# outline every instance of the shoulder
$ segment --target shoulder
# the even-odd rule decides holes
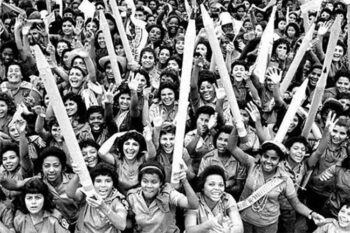
[[[63,228],[67,230],[68,230],[69,226],[68,222],[67,221],[57,209],[54,209],[52,213],[45,212],[48,214],[48,221],[53,225],[59,225]]]
[[[216,150],[213,150],[209,152],[203,156],[202,160],[209,160],[214,158],[216,154]]]
[[[141,194],[141,187],[136,187],[138,188],[131,189],[127,192],[127,196],[126,194],[128,200],[130,200],[134,198],[136,196],[140,194]]]

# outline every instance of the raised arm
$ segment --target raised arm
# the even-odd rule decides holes
[[[115,160],[112,154],[109,153],[114,144],[116,139],[122,135],[121,133],[115,133],[115,134],[111,136],[108,140],[104,142],[102,146],[101,146],[99,150],[99,154],[100,158],[106,162],[111,164],[114,165],[115,161]]]
[[[190,89],[190,98],[191,104],[195,112],[199,107],[199,100],[200,98],[198,88],[198,81],[200,66],[200,64],[204,64],[204,62],[203,58],[197,58],[194,60],[194,64],[191,76]]]
[[[28,140],[26,136],[26,129],[27,125],[25,120],[20,120],[15,123],[16,125],[16,127],[20,135],[19,148],[20,157],[20,161],[21,167],[24,172],[23,173],[25,177],[23,178],[26,178],[26,176],[31,176],[33,172],[33,168],[34,166],[31,160],[29,155],[28,144],[29,144]]]
[[[234,157],[241,163],[249,167],[253,166],[253,165],[255,162],[255,158],[245,153],[242,149],[237,146],[238,139],[238,135],[237,130],[238,129],[234,128],[231,133],[228,139],[228,146],[227,148]]]
[[[131,72],[128,84],[131,94],[130,112],[131,117],[136,117],[140,116],[140,113],[138,109],[138,95],[137,91],[139,83],[139,80],[136,79],[136,77],[131,77],[133,76],[133,72],[132,74]]]

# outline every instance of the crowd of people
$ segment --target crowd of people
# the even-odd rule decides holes
[[[0,10],[0,233],[21,233],[103,233],[132,232],[157,233],[194,232],[227,233],[335,233],[350,232],[350,147],[349,143],[350,117],[349,24],[347,18],[349,1],[335,0],[110,0],[72,0],[2,0]],[[275,140],[286,120],[287,113],[305,80],[305,97],[293,116],[282,140]],[[54,78],[67,113],[57,111],[51,102],[52,94],[44,82],[46,78]],[[204,6],[213,21],[215,32],[221,51],[212,49],[209,33],[205,28],[201,6]],[[195,20],[196,33],[194,50],[188,54],[186,33],[190,20]],[[224,86],[216,57],[223,56],[232,86]],[[179,95],[185,92],[179,87],[184,79],[190,82],[188,104],[180,102]],[[52,74],[48,76],[39,69],[41,62],[36,51],[38,47],[44,55]],[[82,181],[86,164],[94,189],[88,190]],[[232,88],[240,113],[232,112],[232,99],[226,91]],[[261,68],[260,58],[266,50],[268,58],[262,76],[257,70]],[[292,78],[285,91],[280,85],[292,69]],[[76,140],[82,153],[76,154],[67,140]],[[183,141],[176,139],[178,125],[185,126]],[[184,55],[194,60],[189,73],[183,60]],[[65,125],[57,116],[64,113],[69,117],[70,125]],[[333,31],[340,31],[333,49],[330,44]],[[112,45],[103,27],[103,14],[107,22]],[[76,138],[64,137],[67,127],[72,128]],[[315,30],[309,43],[304,46],[308,30]],[[327,82],[323,92],[319,81],[325,74]],[[73,158],[82,154],[85,164],[78,164]],[[307,123],[314,110],[317,114],[310,127]],[[271,40],[270,52],[261,45],[266,45],[265,40]],[[183,151],[181,155],[174,155],[175,146]],[[187,108],[187,115],[178,114],[181,108]],[[244,125],[238,125],[237,114],[241,116]],[[317,99],[322,103],[319,107],[312,104]],[[121,16],[115,15],[115,3]],[[296,59],[300,59],[299,65],[292,62]],[[300,56],[299,49],[306,49]],[[340,20],[340,28],[334,27]]]

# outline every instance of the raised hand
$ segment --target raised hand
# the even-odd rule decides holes
[[[155,128],[160,128],[162,126],[163,122],[163,118],[160,110],[158,109],[160,108],[155,108],[155,109],[152,113],[153,124]]]
[[[217,118],[218,114],[216,113],[212,115],[211,114],[208,124],[209,131],[210,130],[217,126]]]
[[[225,89],[221,87],[219,88],[215,87],[216,97],[218,100],[222,100],[225,99],[226,95]]]
[[[23,119],[19,120],[18,119],[15,123],[15,126],[17,130],[20,134],[25,134],[26,132],[26,130],[27,122]]]
[[[261,116],[259,111],[256,105],[251,101],[247,103],[247,107],[245,109],[248,113],[253,121],[256,122],[260,121],[261,120]]]
[[[330,179],[334,176],[329,169],[327,169],[321,173],[319,177],[320,180],[322,181],[326,181]]]
[[[45,108],[44,107],[40,105],[37,105],[32,108],[37,115],[43,118],[47,117],[46,116]]]
[[[130,77],[129,79],[128,86],[131,91],[133,91],[137,92],[140,81],[139,78],[138,79],[135,75],[134,77]]]
[[[333,130],[335,126],[338,121],[338,119],[336,119],[336,113],[332,112],[334,111],[329,111],[328,115],[327,116],[325,127],[328,131],[329,133]]]
[[[149,122],[148,122],[146,126],[145,126],[143,131],[143,135],[146,141],[148,142],[152,141],[152,128]]]
[[[328,32],[331,27],[333,23],[332,21],[328,21],[326,22],[321,24],[318,29],[317,34],[317,35],[321,37],[325,35]]]
[[[114,98],[120,91],[115,89],[117,89],[117,86],[113,84],[111,84],[108,89],[109,90],[105,91],[103,99],[104,99],[104,102],[113,104]]]
[[[266,78],[269,78],[276,84],[280,83],[282,76],[282,70],[279,69],[274,67],[269,67],[267,70],[266,74]]]

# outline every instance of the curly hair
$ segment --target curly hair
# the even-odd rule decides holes
[[[117,143],[118,150],[122,158],[125,156],[123,148],[124,146],[124,144],[127,140],[132,139],[139,143],[139,151],[136,157],[139,159],[143,156],[143,152],[147,151],[146,143],[144,137],[139,133],[135,131],[130,131],[121,136]]]
[[[98,164],[90,171],[90,175],[93,182],[94,182],[96,177],[100,175],[104,176],[108,176],[112,178],[113,182],[113,187],[117,188],[118,186],[118,175],[116,171],[112,165],[102,162]]]
[[[13,100],[8,94],[4,93],[1,93],[0,91],[0,101],[6,102],[4,103],[6,104],[8,109],[7,111],[7,115],[8,115],[12,116],[16,111],[16,106]]]

